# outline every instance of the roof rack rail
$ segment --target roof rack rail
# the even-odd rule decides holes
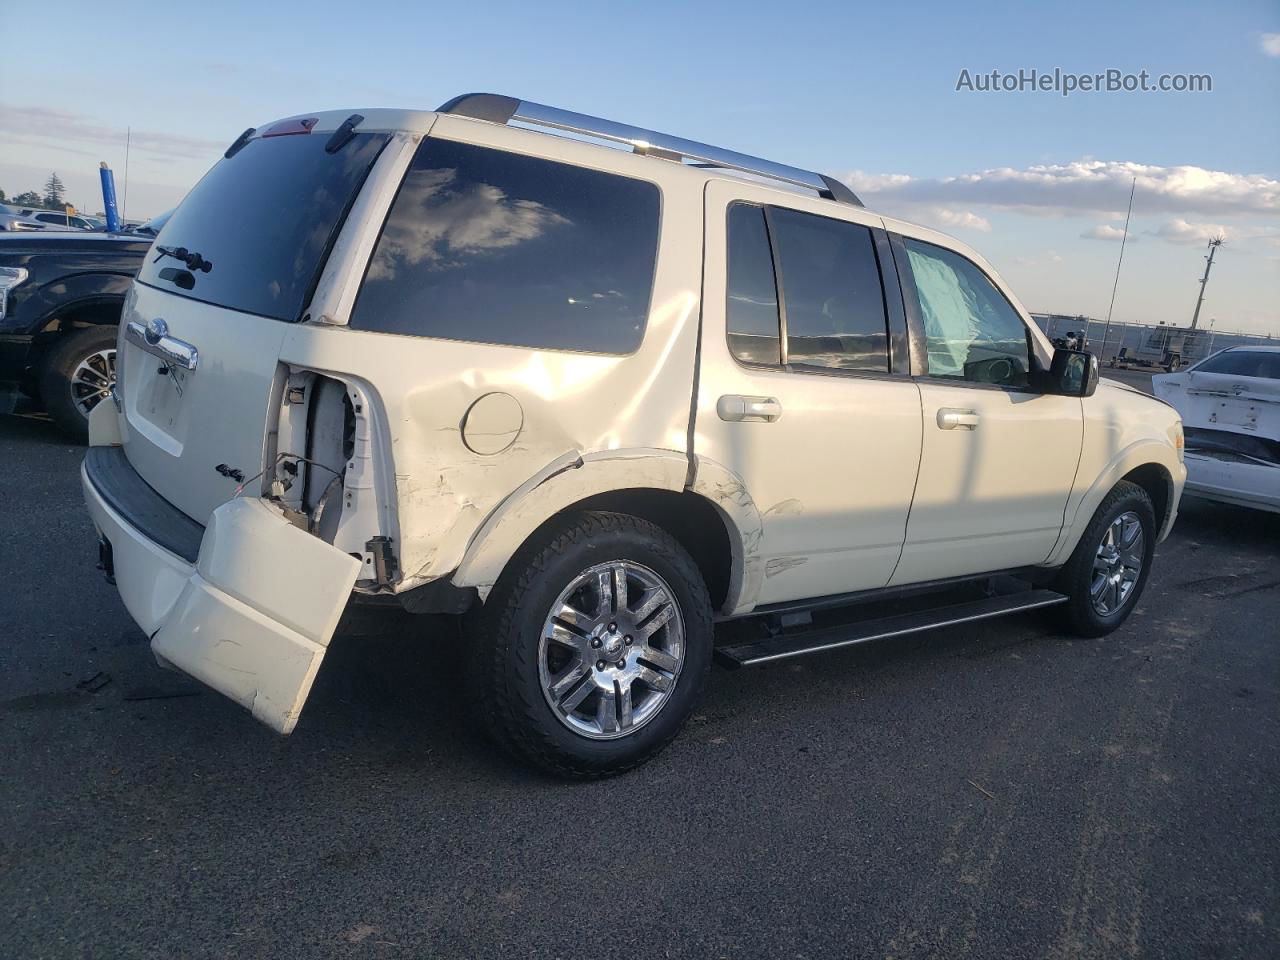
[[[854,206],[863,206],[861,200],[844,184],[835,178],[729,150],[583,114],[496,94],[472,93],[455,97],[438,108],[437,112],[469,117],[501,124],[516,122],[584,135],[629,146],[634,152],[679,162],[689,160],[698,165],[729,169],[813,190],[821,197]]]

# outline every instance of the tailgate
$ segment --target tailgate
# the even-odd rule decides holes
[[[280,345],[291,324],[307,319],[306,308],[331,247],[372,166],[390,136],[384,133],[354,133],[336,140],[317,130],[318,118],[277,124],[261,135],[237,142],[196,186],[168,219],[144,260],[123,315],[117,375],[125,416],[124,442],[128,460],[147,483],[182,512],[202,523],[243,484],[262,472]]]
[[[1193,371],[1186,375],[1186,401],[1178,406],[1187,426],[1253,433],[1280,440],[1280,381],[1261,378]]]
[[[233,496],[240,483],[262,470],[267,420],[280,347],[287,325],[211,305],[136,284],[122,322],[117,371],[127,427],[124,436],[125,455],[143,479],[185,514],[203,524],[216,507]]]

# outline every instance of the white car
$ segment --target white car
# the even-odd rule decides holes
[[[1280,513],[1280,346],[1238,346],[1219,351],[1184,371],[1152,377],[1154,394],[1179,410],[1185,425],[1187,492],[1217,501]]]
[[[123,306],[115,400],[92,411],[83,486],[105,569],[161,661],[200,678],[282,734],[293,730],[340,616],[351,598],[465,617],[476,711],[501,745],[565,776],[596,776],[636,766],[674,737],[701,695],[713,656],[741,666],[1020,611],[1056,605],[1070,629],[1093,637],[1116,629],[1133,610],[1150,573],[1155,545],[1172,529],[1184,480],[1180,419],[1166,403],[1099,380],[1095,357],[1052,347],[990,264],[946,235],[868,211],[839,180],[738,153],[508,97],[462,96],[433,112],[386,110],[305,115],[244,132],[165,223]]]
[[[93,230],[94,226],[89,220],[81,216],[50,210],[23,208],[17,213],[0,213],[0,229],[12,231],[72,231]]]

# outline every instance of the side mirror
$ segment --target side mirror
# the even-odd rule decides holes
[[[1092,396],[1096,390],[1100,376],[1098,360],[1093,354],[1087,351],[1058,346],[1052,357],[1050,369],[1036,371],[1033,381],[1034,385],[1044,393],[1068,396],[1085,397]]]

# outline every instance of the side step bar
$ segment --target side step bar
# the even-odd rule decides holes
[[[1054,605],[1068,601],[1068,596],[1046,589],[1037,589],[1010,595],[992,597],[930,609],[837,626],[799,632],[785,633],[762,639],[719,646],[714,651],[718,662],[733,668],[756,665],[807,654],[831,650],[869,641],[904,635],[950,625],[961,624]]]

